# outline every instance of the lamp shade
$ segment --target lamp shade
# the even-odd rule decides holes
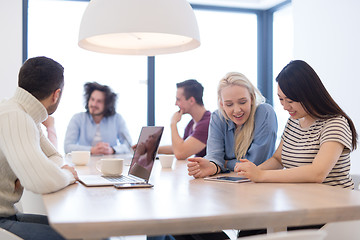
[[[155,56],[153,55],[164,54],[186,51],[196,48],[200,45],[200,40],[199,31],[195,15],[189,3],[185,0],[91,0],[83,15],[80,27],[78,45],[83,48],[91,51],[114,54]]]

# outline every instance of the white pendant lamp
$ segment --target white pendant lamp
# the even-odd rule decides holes
[[[196,48],[200,45],[200,40],[199,31],[195,15],[189,3],[185,0],[91,0],[83,15],[80,27],[79,36],[79,46],[87,50],[104,53],[131,55],[143,55],[150,56],[187,51]]]

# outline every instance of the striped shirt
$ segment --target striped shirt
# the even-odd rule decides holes
[[[283,147],[281,157],[283,166],[286,168],[291,168],[311,164],[319,151],[321,144],[331,141],[339,142],[344,145],[344,149],[335,165],[332,169],[329,174],[323,182],[325,184],[333,186],[340,186],[344,188],[353,188],[353,182],[349,174],[350,170],[350,154],[352,147],[352,133],[346,118],[342,116],[339,116],[328,119],[322,119],[316,120],[309,128],[302,128],[299,123],[299,120],[289,119],[287,123],[282,137],[283,143]]]

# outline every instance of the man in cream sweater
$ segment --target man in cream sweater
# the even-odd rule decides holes
[[[60,100],[64,85],[63,68],[60,64],[53,60],[45,57],[36,57],[27,60],[20,69],[17,90],[12,98],[0,104],[0,227],[25,239],[64,239],[48,225],[46,216],[22,214],[18,212],[14,204],[20,200],[24,188],[35,193],[43,194],[57,191],[69,185],[77,180],[77,173],[72,167],[65,165],[61,156],[47,138],[43,135],[40,124],[51,114],[56,110]]]

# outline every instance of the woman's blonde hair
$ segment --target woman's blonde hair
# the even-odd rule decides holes
[[[221,103],[222,102],[221,93],[223,89],[229,86],[238,86],[245,87],[249,91],[251,98],[251,111],[249,117],[242,127],[237,127],[235,134],[235,140],[234,149],[236,158],[240,159],[244,157],[253,140],[253,139],[255,112],[258,105],[265,102],[265,98],[257,88],[247,79],[245,75],[235,72],[228,72],[220,81],[218,87],[218,107],[220,112],[226,121],[230,119],[227,115],[222,106]]]

